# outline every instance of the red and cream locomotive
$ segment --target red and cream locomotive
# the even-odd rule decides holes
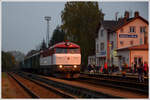
[[[43,73],[51,74],[58,77],[71,78],[78,78],[79,76],[80,71],[81,57],[80,50],[80,46],[74,43],[70,42],[60,42],[45,50],[40,51],[40,52],[33,55],[29,57],[24,60],[24,65],[29,67],[26,68],[31,68],[33,70],[39,71]]]

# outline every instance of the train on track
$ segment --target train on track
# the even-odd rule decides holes
[[[66,78],[78,78],[80,74],[81,55],[80,50],[80,46],[72,42],[61,42],[52,46],[45,50],[41,50],[41,51],[34,54],[30,56],[25,57],[23,62],[21,62],[22,70],[27,71],[41,73],[49,75],[52,75],[57,77]]]

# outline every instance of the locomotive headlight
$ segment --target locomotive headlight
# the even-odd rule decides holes
[[[74,68],[77,68],[76,64],[75,66],[74,64]]]
[[[64,66],[60,65],[59,64],[59,68],[62,68]]]

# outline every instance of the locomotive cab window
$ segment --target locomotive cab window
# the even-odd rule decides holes
[[[68,51],[68,53],[80,53],[80,49],[78,48],[69,48]]]
[[[67,48],[56,48],[56,53],[67,53]]]

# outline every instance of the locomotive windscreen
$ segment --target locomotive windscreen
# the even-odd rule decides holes
[[[80,49],[78,48],[56,48],[56,53],[72,53],[73,54],[80,53]]]
[[[56,53],[67,53],[67,48],[56,48]]]

